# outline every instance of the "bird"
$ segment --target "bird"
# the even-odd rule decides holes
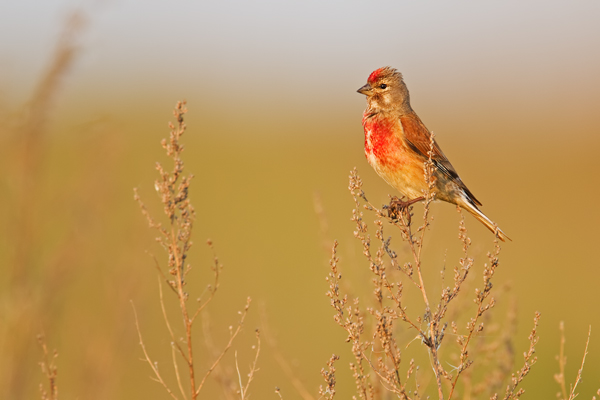
[[[511,240],[497,225],[480,210],[481,203],[466,186],[429,131],[411,106],[409,92],[402,75],[397,69],[387,66],[373,71],[369,76],[366,84],[358,89],[358,93],[365,95],[367,99],[367,107],[364,111],[362,121],[365,137],[364,145],[366,158],[377,174],[409,200],[401,203],[406,206],[424,199],[423,195],[428,191],[424,168],[431,154],[433,185],[436,200],[440,200],[457,205],[471,214],[502,241]]]

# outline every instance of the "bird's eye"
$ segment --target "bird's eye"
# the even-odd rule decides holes
[[[382,89],[386,89],[387,87],[387,85],[385,84],[381,84],[380,87]]]

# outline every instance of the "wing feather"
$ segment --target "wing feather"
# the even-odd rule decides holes
[[[404,137],[408,146],[419,155],[424,158],[429,158],[431,134],[417,115],[414,113],[399,117],[403,129]],[[476,205],[482,205],[475,197],[461,180],[458,174],[435,140],[434,140],[432,151],[432,160],[437,169],[449,179],[462,189]]]

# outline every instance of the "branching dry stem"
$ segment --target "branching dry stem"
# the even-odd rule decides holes
[[[188,197],[192,176],[183,176],[184,165],[181,155],[184,149],[179,140],[186,130],[184,115],[187,111],[184,102],[178,102],[174,111],[176,125],[169,123],[170,131],[169,139],[164,139],[161,143],[168,156],[173,162],[173,169],[167,172],[160,163],[155,164],[160,177],[155,182],[155,188],[160,197],[168,223],[166,227],[152,217],[135,189],[134,196],[150,227],[157,230],[159,234],[156,240],[167,252],[167,268],[168,274],[164,272],[158,260],[153,255],[154,263],[159,273],[159,296],[162,315],[171,340],[172,361],[178,387],[183,399],[188,399],[187,391],[192,400],[197,399],[207,379],[218,365],[231,347],[235,339],[241,331],[250,305],[250,298],[248,298],[235,331],[230,326],[230,337],[228,342],[197,384],[197,367],[194,361],[193,328],[195,320],[213,299],[218,288],[221,266],[209,239],[208,244],[214,256],[214,262],[211,268],[214,274],[214,284],[207,286],[208,296],[204,301],[201,296],[197,299],[198,305],[191,311],[188,304],[189,296],[186,290],[187,277],[192,268],[187,262],[187,256],[192,244],[191,235],[195,217],[195,212]],[[183,346],[177,338],[174,327],[169,319],[162,288],[164,282],[175,294],[180,313],[184,333]],[[135,315],[137,328],[141,346],[146,360],[153,370],[156,380],[163,385],[172,398],[178,398],[164,381],[158,369],[157,363],[153,362],[149,356],[143,341],[136,313]],[[246,398],[249,385],[257,369],[255,359],[248,382],[244,387],[240,387],[242,399]],[[178,363],[177,354],[185,361],[188,383],[182,378]]]
[[[43,353],[43,359],[39,364],[44,375],[48,382],[46,390],[43,384],[40,384],[41,400],[58,400],[58,390],[57,381],[58,369],[56,364],[56,360],[58,356],[58,352],[54,350],[51,356],[48,350],[44,333],[40,333],[37,338],[40,346],[41,346]]]
[[[409,400],[421,398],[421,384],[416,378],[417,366],[413,359],[404,373],[401,369],[402,353],[397,341],[396,324],[399,319],[406,328],[414,330],[426,349],[439,400],[449,399],[458,396],[459,378],[473,363],[472,356],[478,351],[486,355],[485,361],[500,347],[510,354],[500,359],[512,362],[512,349],[503,336],[486,340],[481,334],[489,320],[488,311],[494,307],[496,300],[491,296],[493,279],[499,264],[500,246],[497,237],[494,241],[494,250],[487,254],[488,261],[483,268],[483,286],[475,290],[473,316],[466,322],[466,332],[459,334],[459,326],[448,318],[464,317],[467,308],[458,303],[454,304],[474,264],[474,260],[469,253],[471,242],[461,213],[459,233],[463,254],[454,270],[453,286],[443,287],[438,301],[434,303],[426,287],[422,259],[425,234],[430,224],[430,205],[435,199],[436,183],[432,158],[434,143],[432,135],[428,160],[425,164],[424,175],[429,188],[423,195],[423,224],[413,232],[412,203],[392,198],[390,205],[379,208],[368,200],[362,188],[362,182],[355,169],[351,171],[349,188],[355,203],[352,219],[356,225],[354,235],[362,245],[362,252],[368,262],[373,284],[373,307],[362,308],[359,298],[350,299],[341,293],[340,284],[342,276],[338,268],[337,241],[333,242],[327,295],[335,311],[333,320],[348,333],[347,342],[351,343],[354,359],[350,366],[354,376],[358,399],[379,399],[381,391],[394,393],[398,398]],[[488,387],[488,393],[506,379],[510,370],[505,361],[497,361],[497,369],[484,377],[486,381],[473,384],[473,375],[469,374],[464,385],[462,398],[469,398],[473,392],[481,393]],[[536,314],[534,330],[530,336],[530,349],[525,355],[525,366],[514,375],[507,389],[507,399],[518,398],[523,391],[516,389],[535,362],[534,347],[537,342],[536,326],[540,317]],[[442,365],[440,349],[449,324],[458,344],[457,365],[447,372]],[[393,281],[391,277],[397,272],[419,291],[422,302],[423,311],[417,318],[409,314],[407,303],[403,298],[405,286],[402,281]],[[391,245],[392,238],[384,236],[384,220],[399,230],[402,240],[407,244],[410,261],[402,263]],[[374,238],[371,238],[367,224],[363,220],[363,209],[374,213],[376,217]],[[324,389],[319,393],[329,399],[333,397],[334,391]],[[426,382],[430,377],[421,375],[421,382]],[[413,377],[415,382],[412,391],[409,386]],[[441,273],[444,286],[445,265]],[[333,377],[328,373],[326,380],[330,381]],[[444,359],[444,365],[454,364]],[[451,303],[453,311],[449,313]]]

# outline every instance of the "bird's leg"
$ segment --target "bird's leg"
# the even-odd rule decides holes
[[[410,225],[411,220],[411,216],[410,212],[409,207],[415,203],[426,199],[422,196],[411,200],[404,201],[396,196],[393,196],[390,201],[390,204],[386,207],[388,211],[388,216],[393,219],[397,219],[404,214],[406,218],[407,225]]]
[[[404,202],[401,203],[403,203],[402,207],[406,207],[410,206],[415,203],[425,200],[425,198],[424,196],[420,196],[420,197]]]

